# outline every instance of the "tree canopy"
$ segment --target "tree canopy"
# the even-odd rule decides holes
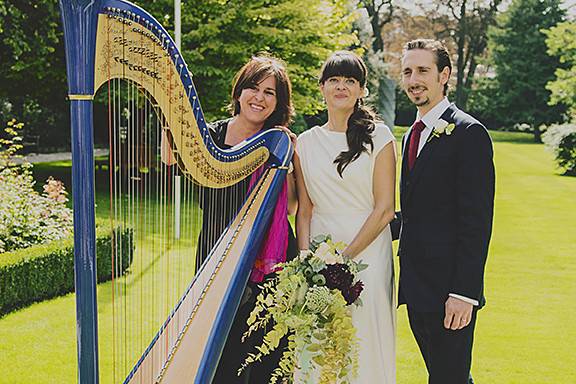
[[[554,72],[560,65],[558,58],[547,54],[546,37],[544,30],[553,27],[564,20],[565,11],[560,8],[561,0],[514,0],[509,8],[503,15],[501,26],[492,32],[492,48],[493,58],[496,70],[497,95],[498,108],[502,111],[501,116],[510,127],[516,124],[527,123],[534,129],[535,140],[540,141],[540,125],[561,121],[563,108],[559,107],[551,108],[548,104],[550,93],[545,84],[554,79]]]
[[[47,136],[56,126],[68,124],[68,106],[66,102],[66,76],[62,35],[58,5],[56,1],[45,1],[31,2],[11,0],[0,0],[0,84],[0,119],[5,123],[13,117],[26,122],[26,134],[43,134]],[[58,135],[53,139],[61,141],[62,136]]]
[[[559,58],[560,62],[565,65],[565,68],[557,68],[555,72],[555,79],[548,82],[546,87],[551,93],[551,104],[555,105],[559,103],[563,103],[569,106],[572,119],[576,119],[576,23],[572,22],[563,22],[545,32],[547,36],[546,43],[548,47],[548,53]]]

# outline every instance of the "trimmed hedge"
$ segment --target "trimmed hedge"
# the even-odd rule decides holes
[[[0,317],[16,309],[24,307],[33,303],[63,295],[74,291],[74,263],[73,240],[69,240],[54,242],[0,254]],[[97,281],[102,282],[110,280],[112,276],[111,254],[112,250],[112,238],[110,228],[98,228],[96,233]],[[134,248],[133,243],[133,233],[131,229],[122,229],[117,228],[114,232],[115,237],[120,239],[119,243],[123,256],[122,275],[126,272],[132,261]]]

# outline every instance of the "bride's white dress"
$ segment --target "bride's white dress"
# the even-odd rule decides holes
[[[314,207],[311,223],[311,237],[321,234],[331,234],[334,241],[343,241],[349,244],[358,232],[374,208],[373,185],[373,175],[376,156],[385,145],[391,142],[395,146],[395,140],[389,129],[384,124],[377,124],[373,136],[374,149],[364,153],[346,167],[341,178],[338,173],[334,161],[340,152],[348,149],[345,133],[334,132],[322,127],[317,126],[301,134],[297,142],[297,152],[300,160],[306,187]],[[358,377],[351,382],[361,384],[390,384],[396,382],[395,358],[396,310],[391,235],[389,226],[357,257],[370,266],[359,274],[364,284],[364,289],[361,295],[363,306],[352,308],[352,316],[359,340],[359,368]]]

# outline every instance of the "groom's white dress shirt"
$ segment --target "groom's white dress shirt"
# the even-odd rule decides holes
[[[435,106],[423,116],[420,116],[419,111],[417,114],[416,121],[421,120],[426,126],[421,133],[417,155],[418,156],[428,140],[434,127],[438,124],[441,117],[445,111],[449,108],[451,104],[447,98],[445,97]],[[477,306],[479,305],[479,301],[454,293],[450,293],[449,296],[456,298]],[[411,127],[404,139],[404,146],[411,130]]]

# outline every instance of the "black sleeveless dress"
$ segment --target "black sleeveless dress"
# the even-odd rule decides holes
[[[242,300],[235,317],[223,351],[212,384],[267,384],[273,370],[277,367],[283,351],[287,344],[286,340],[282,341],[278,349],[260,362],[253,363],[238,377],[237,372],[249,353],[256,351],[254,346],[262,344],[264,332],[255,333],[242,344],[242,336],[248,329],[246,322],[255,304],[256,297],[260,291],[258,285],[249,281],[244,292]],[[249,177],[234,185],[223,189],[202,188],[200,192],[200,206],[203,211],[203,220],[202,229],[199,237],[196,258],[197,269],[202,265],[211,249],[242,206],[247,195],[250,178]],[[225,138],[230,118],[212,123],[209,127],[212,138],[217,146],[228,150],[231,146],[225,144]],[[288,225],[288,237],[287,260],[293,259],[297,253],[297,244],[292,228]]]

